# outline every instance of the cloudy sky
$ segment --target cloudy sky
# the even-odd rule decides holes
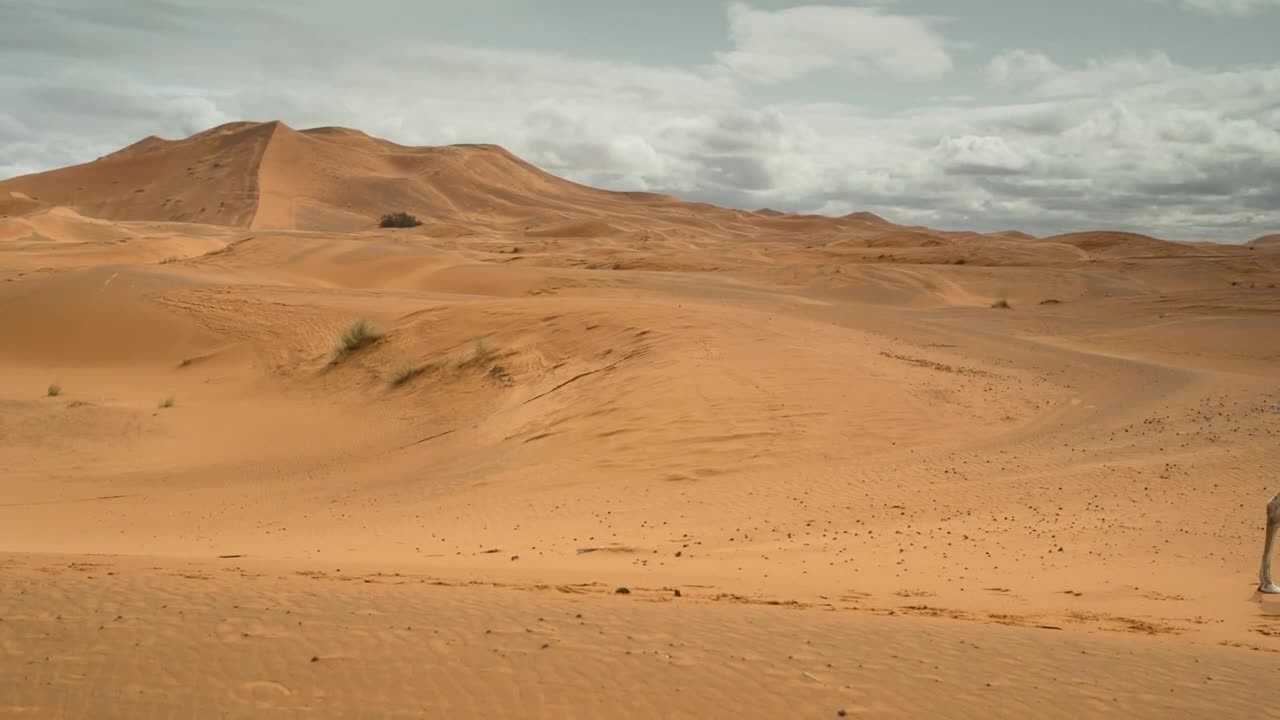
[[[1017,228],[1040,234],[1102,227],[1135,230],[1172,238],[1241,241],[1280,229],[1280,0],[885,0],[808,5],[778,0],[360,0],[0,0],[0,178],[87,161],[151,134],[175,139],[230,120],[282,120],[296,128],[342,124],[406,144],[498,143],[557,175],[613,189],[648,189],[731,206],[840,214],[866,208],[899,222],[982,230]]]

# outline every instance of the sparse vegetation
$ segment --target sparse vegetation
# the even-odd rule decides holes
[[[168,396],[159,402],[159,407],[163,409],[171,408],[175,405],[175,400],[173,396]]]
[[[379,225],[383,228],[408,228],[418,226],[422,224],[420,220],[414,216],[405,212],[398,212],[381,216]]]
[[[47,391],[47,397],[55,397],[60,395],[62,391],[62,387],[58,383],[53,383],[48,386]]]
[[[1042,305],[1053,305],[1060,304],[1060,300],[1050,298],[1052,299],[1047,299],[1043,300],[1038,304]]]
[[[413,365],[408,364],[397,367],[393,372],[391,378],[391,387],[398,387],[407,383],[425,372],[427,368],[423,365]]]
[[[992,303],[991,307],[995,309],[1011,309],[1011,306],[1007,299],[1002,298]]]
[[[333,362],[338,362],[362,348],[374,343],[382,337],[381,333],[377,332],[369,322],[362,318],[352,323],[339,338],[333,350]]]
[[[474,343],[472,349],[469,353],[464,354],[455,361],[458,368],[465,368],[482,367],[487,364],[496,357],[496,353],[489,346],[484,339],[477,339]]]
[[[169,264],[177,262],[183,258],[176,256],[171,256],[167,257],[160,261],[160,264]]]

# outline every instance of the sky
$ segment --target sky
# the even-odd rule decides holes
[[[1018,229],[1041,235],[1102,228],[1135,231],[1172,239],[1242,242],[1280,229],[1280,0],[887,0],[817,4],[691,0],[273,0],[0,0],[0,178],[89,161],[152,134],[174,140],[232,120],[281,120],[293,127],[346,126],[404,144],[496,143],[554,174],[603,188],[663,192],[731,207],[839,214],[868,209],[898,223],[983,231]]]

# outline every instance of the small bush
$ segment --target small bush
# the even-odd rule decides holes
[[[1047,299],[1043,300],[1038,304],[1042,305],[1055,305],[1060,304],[1060,300],[1050,298],[1052,299]]]
[[[60,395],[62,391],[62,387],[58,384],[54,383],[48,386],[47,391],[47,397],[55,397]]]
[[[377,341],[383,336],[376,331],[366,319],[359,319],[351,324],[340,337],[333,350],[333,361],[338,362],[358,350]]]
[[[170,396],[165,398],[159,403],[159,407],[163,409],[171,408],[175,405],[175,400],[173,396]]]
[[[391,383],[392,387],[398,387],[408,382],[422,374],[427,370],[426,366],[418,365],[403,365],[394,370],[391,379]]]
[[[380,220],[380,227],[385,228],[404,228],[415,227],[421,225],[421,221],[413,215],[403,212],[399,212],[383,215]]]
[[[1007,300],[1002,298],[993,303],[992,303],[991,307],[995,309],[1011,309],[1011,306]]]
[[[967,263],[966,259],[962,257],[963,258],[958,258],[953,261],[953,264],[958,265],[963,265]]]

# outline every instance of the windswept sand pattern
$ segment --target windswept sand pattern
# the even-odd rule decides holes
[[[425,706],[440,717],[709,717],[725,711],[762,717],[918,717],[921,697],[946,698],[948,717],[1064,717],[1105,713],[1129,717],[1275,715],[1268,705],[1257,707],[1250,688],[1265,682],[1268,672],[1245,651],[1208,647],[1192,658],[1167,642],[1147,639],[1139,656],[1122,637],[1085,637],[1048,630],[949,622],[939,618],[894,618],[686,600],[639,601],[625,596],[586,596],[374,581],[336,584],[264,573],[230,559],[219,568],[138,568],[106,563],[72,565],[51,558],[5,570],[22,601],[0,600],[12,680],[0,692],[0,714],[19,718],[36,711],[109,718],[186,714],[270,717],[359,715],[376,706],[379,717],[419,717]],[[127,697],[101,693],[101,687],[127,687]],[[58,697],[56,708],[44,703],[42,692]]]
[[[943,717],[1270,715],[1255,693],[1280,645],[1280,604],[1254,593],[1264,515],[1280,453],[1280,244],[1190,244],[1102,231],[1047,238],[905,227],[863,212],[837,218],[733,210],[651,194],[606,192],[556,179],[495,146],[401,147],[349,129],[237,123],[176,141],[150,139],[95,162],[0,184],[0,463],[6,482],[0,505],[0,717],[702,716],[917,717],[922,697],[946,697]],[[378,216],[402,209],[420,216],[420,228],[378,230]]]

